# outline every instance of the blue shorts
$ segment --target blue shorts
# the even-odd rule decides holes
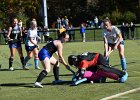
[[[35,50],[33,49],[36,48],[36,46],[26,46],[25,44],[25,48],[27,52]]]
[[[115,46],[116,43],[108,43],[108,45],[113,46]],[[123,45],[124,45],[124,41],[121,41],[120,44]]]
[[[41,62],[42,61],[46,58],[46,57],[50,59],[52,55],[44,48],[43,48],[39,51],[38,56]]]
[[[17,42],[15,43],[9,44],[9,48],[17,48],[21,47],[21,42]]]

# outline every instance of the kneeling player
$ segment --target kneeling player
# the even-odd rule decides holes
[[[120,70],[110,67],[108,63],[104,57],[104,56],[98,53],[93,53],[87,52],[85,53],[84,53],[80,55],[71,55],[68,57],[68,61],[70,65],[73,65],[77,67],[78,69],[77,73],[76,74],[73,78],[74,79],[72,79],[74,83],[73,84],[73,85],[77,85],[88,80],[91,81],[98,82],[96,81],[101,82],[105,82],[105,78],[107,77],[118,81],[120,82],[124,82],[126,81],[128,76],[127,72],[124,72]]]

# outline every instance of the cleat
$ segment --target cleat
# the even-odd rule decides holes
[[[10,66],[9,71],[14,71],[14,69],[15,68],[11,67]]]
[[[119,81],[123,83],[127,80],[128,76],[128,73],[126,71],[125,74],[121,77]]]
[[[55,84],[59,84],[64,82],[66,81],[60,80],[56,80],[51,83]]]
[[[37,67],[34,68],[40,70],[41,69],[38,65]]]
[[[22,67],[23,70],[28,70],[30,69],[26,67]]]
[[[34,86],[38,88],[42,88],[44,87],[40,84],[42,83],[36,82],[35,82]]]

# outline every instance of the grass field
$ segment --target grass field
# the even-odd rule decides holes
[[[21,65],[17,51],[14,63],[14,65],[15,71],[8,71],[8,60],[10,53],[9,54],[9,49],[7,45],[0,45],[0,64],[2,64],[2,67],[0,73],[0,100],[99,100],[103,98],[134,89],[140,87],[140,40],[127,40],[129,41],[125,41],[125,54],[127,61],[127,70],[129,74],[129,75],[128,79],[126,83],[118,83],[113,80],[109,79],[107,79],[107,83],[92,83],[94,84],[88,83],[82,84],[78,86],[72,87],[70,85],[71,78],[72,76],[70,72],[65,69],[63,65],[60,65],[60,78],[69,82],[66,82],[66,83],[58,85],[53,85],[51,84],[54,79],[52,72],[52,71],[48,74],[46,78],[42,81],[44,86],[43,88],[34,88],[33,85],[37,77],[40,72],[40,70],[35,70],[33,60],[32,58],[29,63],[33,65],[29,67],[31,69],[27,71],[20,69]],[[63,54],[65,58],[66,60],[69,54],[79,54],[83,52],[90,51],[98,52],[103,53],[103,41],[95,41],[93,42],[84,42],[86,43],[78,42],[72,42],[64,44],[64,52]],[[137,91],[114,98],[113,100],[139,100],[140,96],[140,90],[137,90]],[[110,64],[117,68],[121,69],[121,67],[117,50],[110,55]],[[75,67],[71,68],[76,71]],[[24,55],[26,55],[25,49],[24,51]],[[41,44],[40,47],[41,47],[45,44]],[[39,63],[40,67],[42,68],[41,64]],[[23,47],[24,49],[24,44]]]

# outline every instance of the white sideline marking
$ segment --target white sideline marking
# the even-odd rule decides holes
[[[124,92],[117,94],[107,97],[100,99],[101,100],[109,100],[117,97],[122,96],[126,94],[132,93],[140,90],[140,86],[139,88],[137,88]]]

